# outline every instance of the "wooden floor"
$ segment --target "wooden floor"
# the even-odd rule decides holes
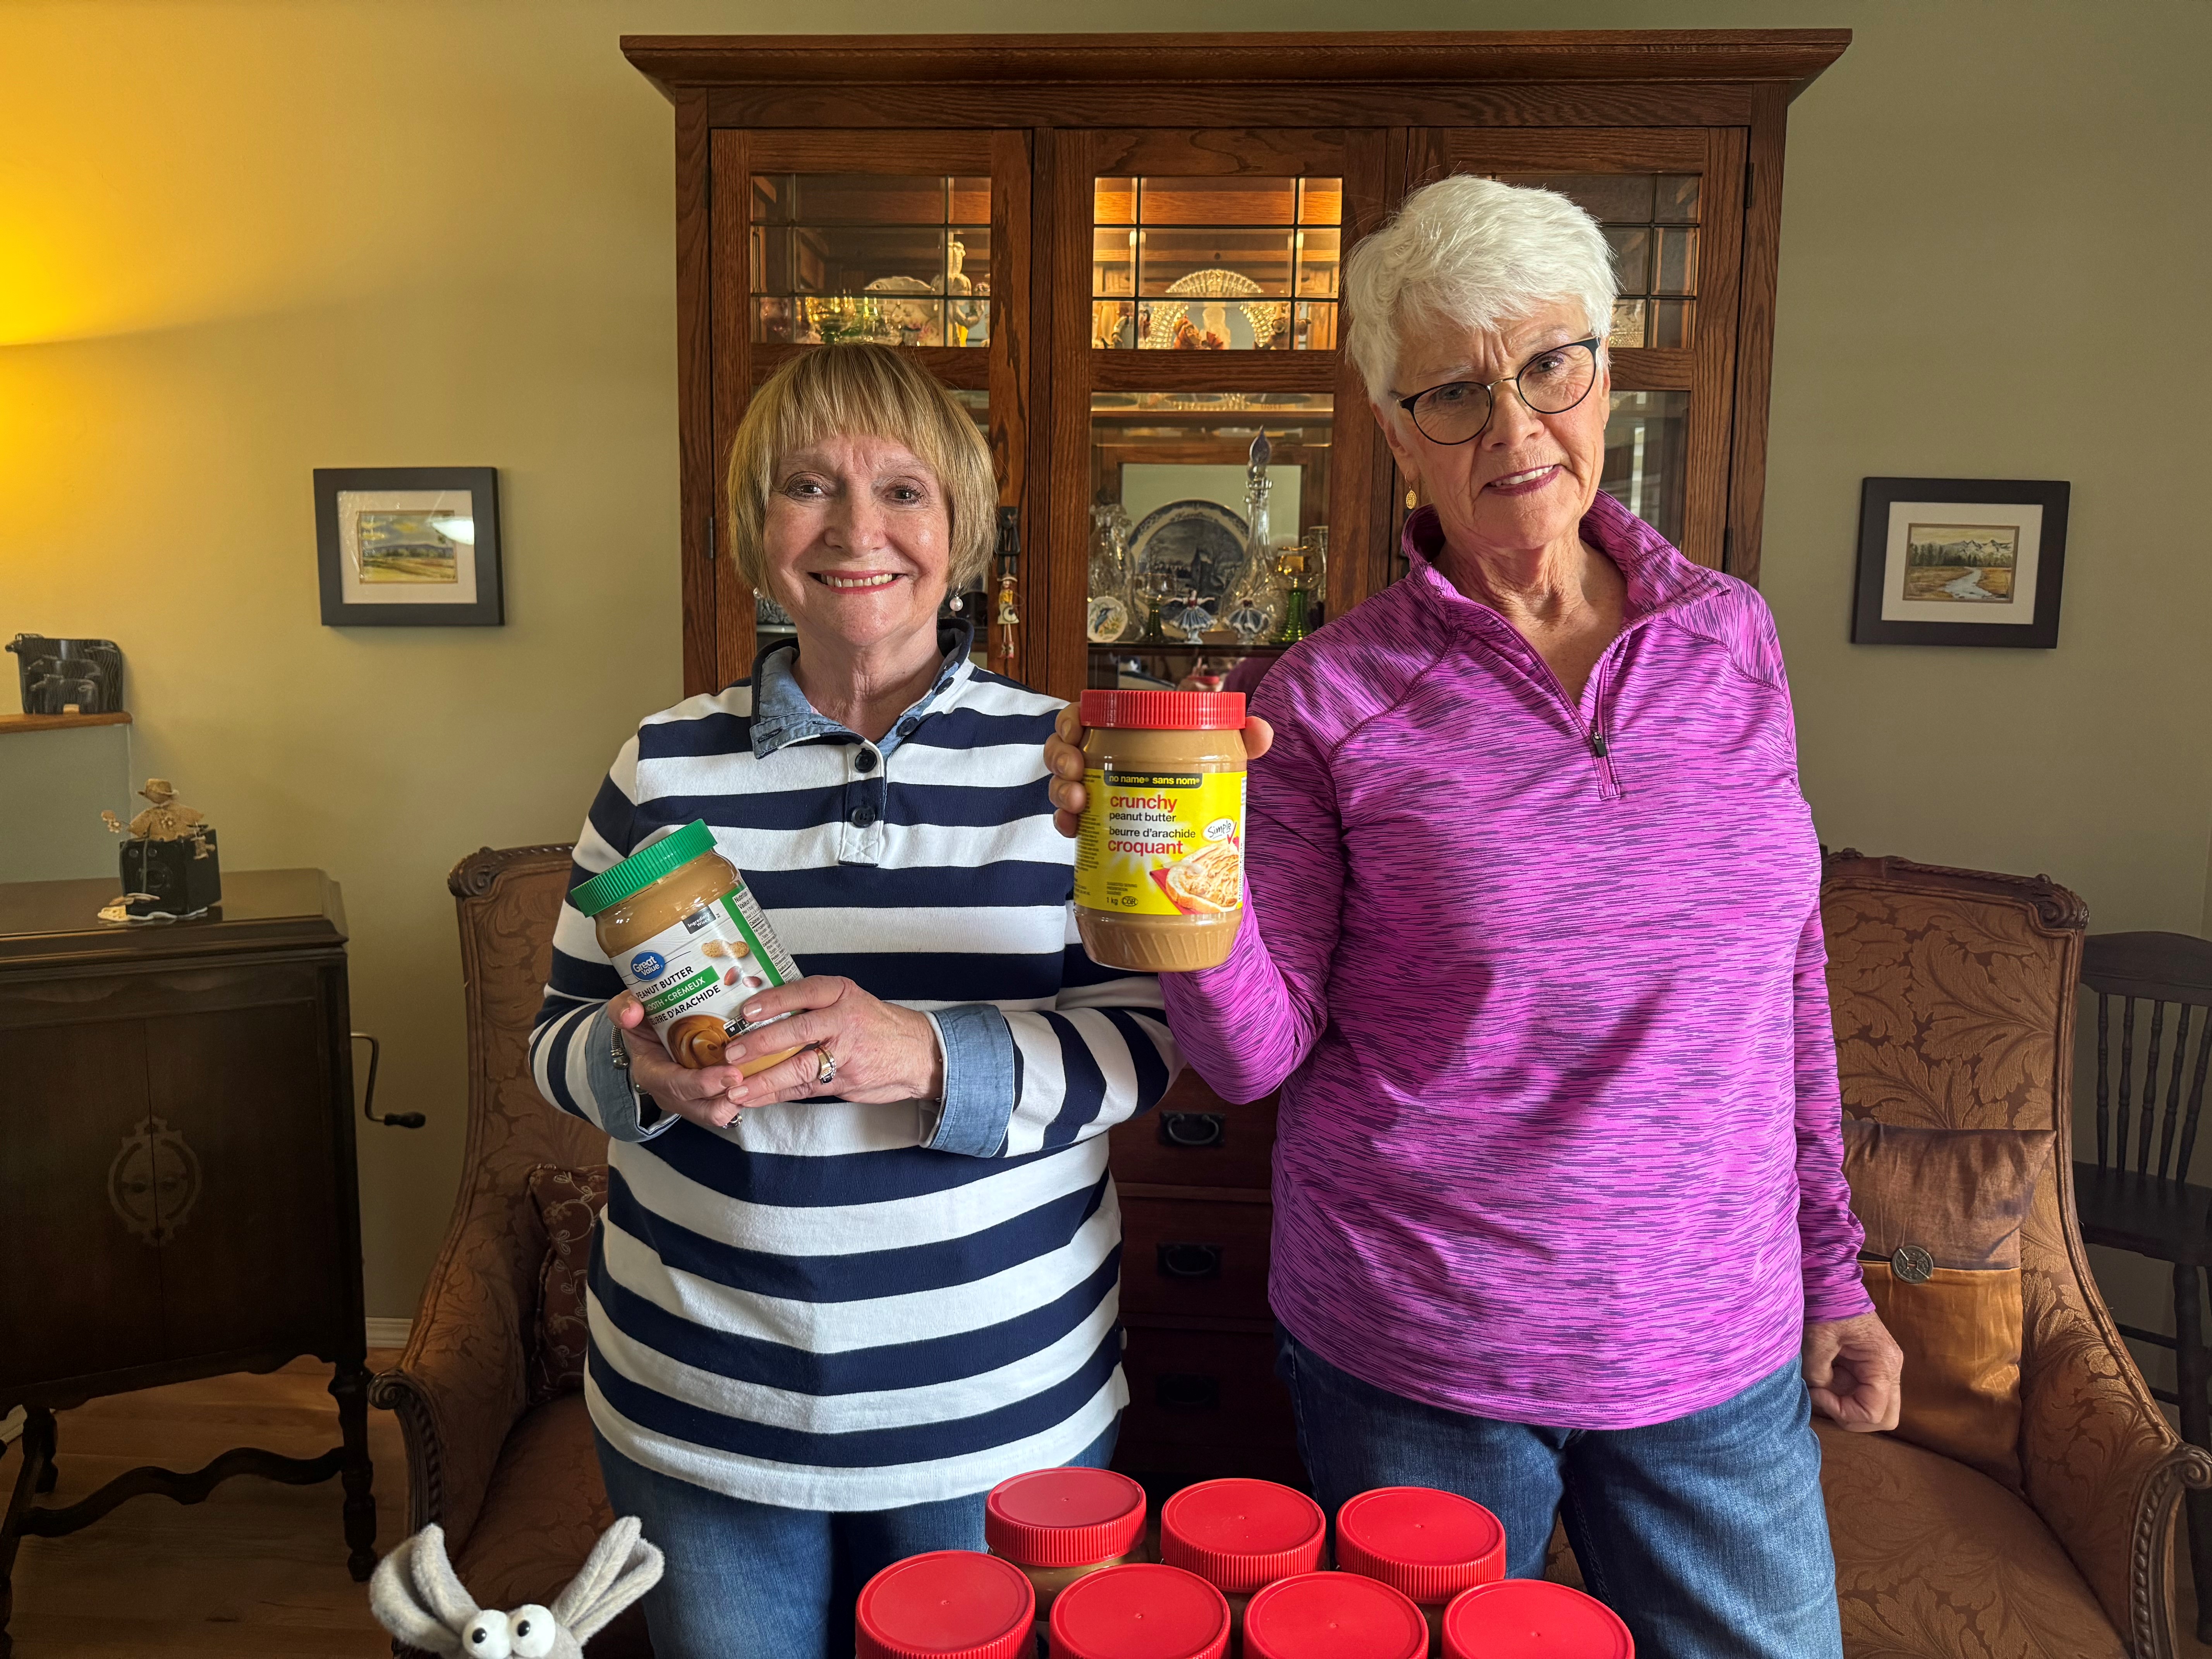
[[[159,1655],[301,1656],[302,1659],[389,1659],[390,1641],[368,1614],[365,1585],[354,1584],[346,1569],[338,1480],[301,1488],[240,1477],[192,1507],[150,1496],[134,1498],[84,1531],[60,1540],[24,1539],[15,1570],[15,1659],[143,1659]],[[305,1360],[267,1376],[230,1376],[107,1398],[58,1416],[58,1488],[42,1504],[73,1503],[125,1469],[149,1462],[187,1470],[241,1443],[295,1455],[313,1455],[337,1443],[329,1367]],[[380,1553],[404,1535],[405,1467],[395,1418],[372,1409],[369,1417]],[[19,1444],[0,1457],[0,1502],[13,1486],[21,1455]],[[370,1353],[372,1371],[396,1363],[397,1352]]]
[[[15,1659],[149,1659],[149,1656],[296,1656],[302,1659],[389,1659],[389,1641],[368,1614],[365,1591],[345,1571],[339,1483],[296,1488],[242,1478],[222,1486],[204,1504],[186,1508],[153,1496],[135,1498],[85,1531],[61,1540],[24,1540],[15,1571]],[[303,1361],[268,1376],[234,1376],[112,1397],[59,1417],[59,1486],[46,1504],[72,1503],[125,1469],[150,1462],[188,1470],[239,1443],[304,1456],[337,1442],[335,1408],[325,1391],[330,1368]],[[376,1472],[380,1552],[403,1536],[405,1505],[404,1456],[394,1418],[372,1409],[369,1431]],[[21,1450],[12,1445],[0,1459],[0,1500],[12,1488]],[[2184,1641],[2180,1659],[2212,1659],[2212,1647]],[[397,1362],[397,1352],[370,1353],[372,1371]],[[2194,1607],[2185,1571],[2181,1596]]]

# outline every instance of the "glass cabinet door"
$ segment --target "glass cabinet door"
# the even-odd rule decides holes
[[[1153,131],[1061,132],[1052,175],[1056,210],[1081,221],[1054,246],[1052,539],[1056,553],[1045,613],[1046,688],[1065,697],[1089,686],[1215,687],[1245,663],[1244,678],[1367,586],[1352,555],[1374,538],[1376,436],[1340,344],[1340,268],[1345,247],[1380,216],[1384,143],[1381,131]]]
[[[1473,173],[1556,191],[1576,201],[1599,221],[1611,249],[1620,291],[1608,331],[1613,390],[1601,487],[1698,562],[1725,568],[1744,178],[1744,131],[1733,127],[1668,129],[1430,130],[1414,134],[1407,174],[1415,186],[1452,173]]]
[[[860,340],[913,351],[975,419],[990,442],[1005,505],[1023,508],[1026,498],[1028,403],[1023,345],[1028,316],[1030,153],[1026,132],[977,131],[781,132],[723,130],[714,133],[712,164],[714,387],[713,548],[729,546],[723,487],[731,442],[750,393],[794,354]],[[722,684],[748,674],[758,636],[788,630],[788,620],[770,598],[744,590],[725,559],[703,574],[715,583],[716,659]],[[978,651],[1002,653],[990,665],[1024,676],[1018,629],[1002,642],[979,628]],[[970,595],[968,613],[988,623],[981,593]]]

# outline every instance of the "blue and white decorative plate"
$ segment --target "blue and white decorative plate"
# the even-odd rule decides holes
[[[1135,570],[1146,577],[1165,570],[1170,596],[1194,592],[1209,610],[1217,605],[1243,560],[1249,526],[1243,516],[1217,502],[1201,499],[1187,499],[1170,502],[1148,514],[1133,527],[1129,544]]]

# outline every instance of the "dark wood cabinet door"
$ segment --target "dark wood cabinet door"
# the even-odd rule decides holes
[[[327,1056],[310,973],[299,970],[300,1000],[167,1015],[145,1022],[147,1085],[151,1110],[191,1152],[198,1190],[162,1254],[164,1352],[170,1358],[268,1348],[336,1325],[345,1311],[331,1304],[343,1231],[331,1186],[334,1158]]]
[[[1323,525],[1330,535],[1327,600],[1336,615],[1382,584],[1379,539],[1389,520],[1376,493],[1379,441],[1342,343],[1340,269],[1344,255],[1388,210],[1389,133],[1381,127],[1244,127],[1060,131],[1039,166],[1040,195],[1050,202],[1051,237],[1039,246],[1051,341],[1048,536],[1052,556],[1043,612],[1046,659],[1042,688],[1064,698],[1121,681],[1120,658],[1141,657],[1146,675],[1170,681],[1192,669],[1198,654],[1221,660],[1248,653],[1242,646],[1165,651],[1137,643],[1093,644],[1085,617],[1093,507],[1119,505],[1130,517],[1132,558],[1146,559],[1151,516],[1188,501],[1221,509],[1218,525],[1245,525],[1243,478],[1252,440],[1264,428],[1275,448],[1270,543],[1299,543]],[[1209,610],[1226,610],[1220,574],[1244,556],[1200,533],[1183,586]]]
[[[1730,473],[1736,438],[1738,331],[1746,217],[1746,128],[1722,127],[1521,129],[1431,128],[1412,133],[1407,179],[1414,187],[1454,173],[1473,173],[1556,191],[1576,201],[1601,223],[1613,252],[1620,294],[1610,328],[1613,400],[1603,487],[1700,563],[1723,568],[1730,545]],[[1745,416],[1764,422],[1764,405]]]
[[[750,672],[760,622],[754,593],[731,566],[726,480],[732,442],[753,391],[790,357],[843,337],[901,346],[953,392],[987,435],[1005,505],[1025,509],[1035,368],[1027,337],[1031,283],[1030,135],[1019,130],[774,131],[715,129],[709,138],[708,234],[683,256],[703,262],[711,301],[703,318],[686,316],[710,336],[707,370],[684,353],[686,428],[710,432],[708,444],[684,451],[685,692],[719,690]],[[1027,677],[1027,629],[988,638],[979,625],[978,648],[992,651],[992,667]]]
[[[0,1270],[0,1391],[15,1383],[82,1376],[144,1362],[161,1326],[161,1249],[153,1241],[155,1173],[142,1151],[149,1105],[144,1034],[137,1022],[70,1027],[86,1041],[57,1042],[52,1028],[11,1023],[28,1007],[0,1007],[0,1209],[6,1211],[7,1260]]]

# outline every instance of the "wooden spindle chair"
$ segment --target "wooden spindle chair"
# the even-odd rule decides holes
[[[2118,1328],[2129,1339],[2175,1353],[2177,1388],[2151,1392],[2178,1407],[2184,1439],[2212,1449],[2212,1359],[2204,1340],[2203,1275],[2212,1265],[2212,1188],[2190,1181],[2212,1058],[2212,940],[2172,933],[2138,932],[2092,936],[2085,941],[2081,982],[2096,995],[2095,1163],[2076,1163],[2076,1202],[2081,1233],[2087,1241],[2171,1264],[2174,1316],[2173,1336],[2122,1323]],[[2191,1566],[2197,1590],[2199,1638],[2212,1642],[2212,1492],[2188,1493]],[[2120,1002],[2115,1079],[2112,1004]],[[2171,1048],[2166,1048],[2168,1004],[2174,1007]],[[2135,1071],[2139,1047],[2143,1056],[2139,1084]]]

